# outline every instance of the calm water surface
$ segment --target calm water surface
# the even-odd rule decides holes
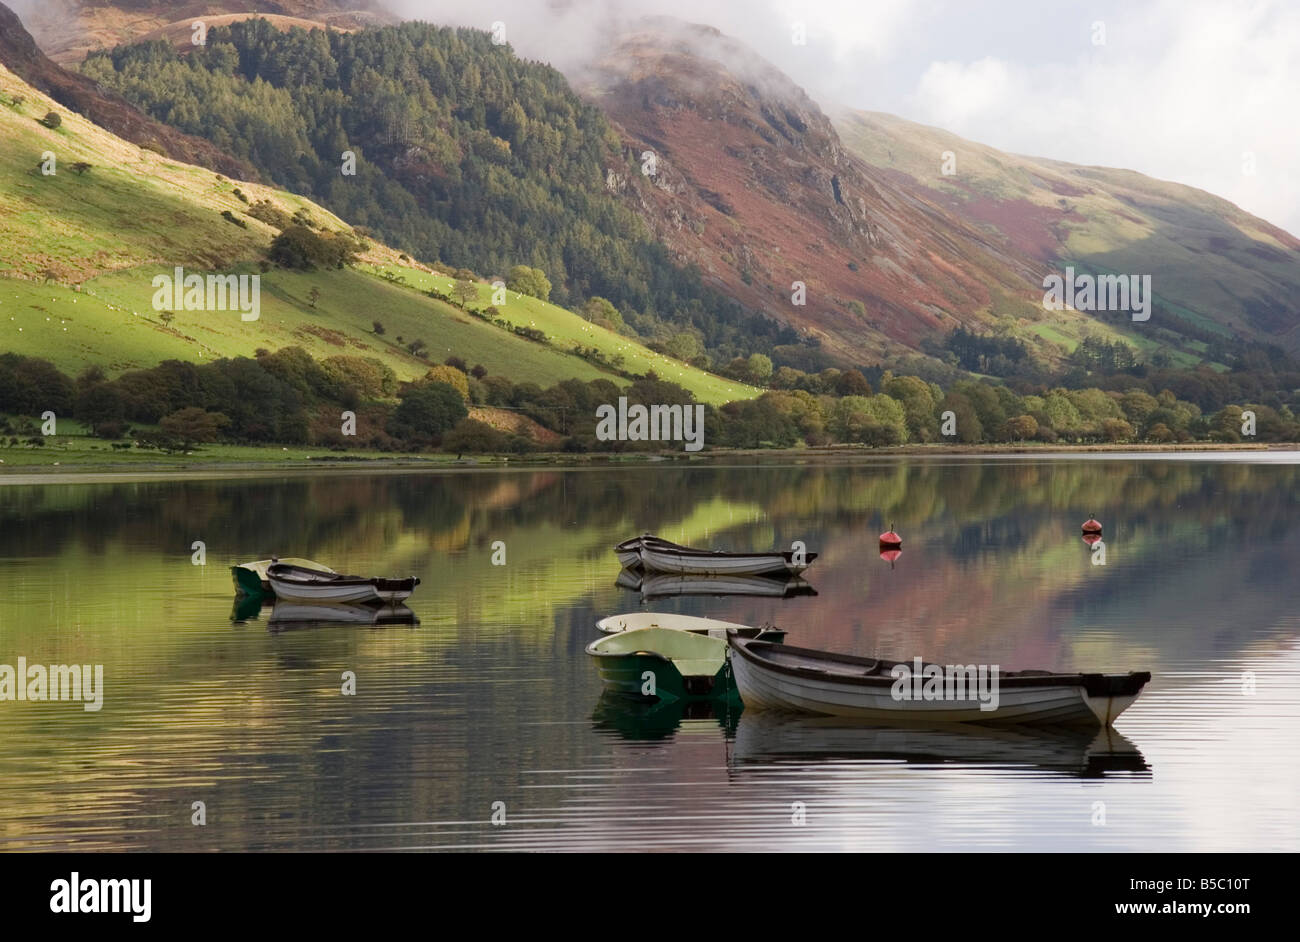
[[[1300,850],[1300,455],[1243,458],[912,458],[864,463],[315,475],[103,483],[0,484],[0,663],[103,664],[106,693],[99,713],[72,703],[0,702],[0,849],[321,850],[433,849]],[[630,704],[605,696],[585,649],[599,616],[644,608],[785,626],[793,643],[866,655],[1058,670],[1151,670],[1153,682],[1109,735],[867,728]],[[699,596],[651,599],[617,585],[612,543],[646,529],[682,542],[728,549],[786,547],[796,538],[822,554],[807,576],[816,594],[785,598]],[[282,622],[270,608],[236,611],[228,565],[273,554],[307,556],[348,571],[422,577],[410,605],[420,623],[390,627]],[[1106,524],[1104,566],[1079,536],[1079,524],[1093,514]],[[893,521],[906,543],[893,565],[879,557],[875,537]],[[342,672],[356,672],[356,695],[341,695]],[[191,564],[193,541],[206,543],[207,565]],[[206,803],[207,825],[191,824],[194,801]],[[499,540],[506,565],[491,564]]]

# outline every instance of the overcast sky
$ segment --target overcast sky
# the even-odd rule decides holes
[[[791,76],[827,109],[835,103],[896,114],[1005,150],[1087,164],[1121,167],[1203,188],[1300,236],[1300,2],[1291,0],[1003,0],[570,0],[390,0],[388,6],[409,17],[490,28],[493,21],[505,22],[508,40],[520,54],[566,66],[591,53],[609,22],[662,13],[712,25],[748,44]],[[806,46],[791,41],[795,22],[806,24]]]

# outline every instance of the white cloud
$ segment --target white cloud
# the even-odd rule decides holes
[[[899,110],[906,116],[1003,149],[1075,162],[1124,167],[1209,190],[1295,233],[1300,233],[1300,140],[1295,116],[1300,113],[1300,7],[1276,2],[1237,4],[1162,2],[1106,19],[1106,46],[1083,45],[1051,64],[1027,64],[989,58],[931,63]],[[1253,177],[1243,172],[1243,154],[1254,153],[1257,171]]]

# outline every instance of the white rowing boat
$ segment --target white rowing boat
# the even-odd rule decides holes
[[[646,572],[716,576],[798,575],[814,561],[818,554],[802,552],[735,553],[694,549],[670,542],[650,534],[645,534],[617,544],[614,549],[620,561],[625,568],[638,566]]]
[[[331,568],[304,558],[292,557],[283,558],[273,557],[269,559],[257,560],[231,567],[237,593],[254,597],[271,594],[272,590],[267,575],[269,567],[278,563],[283,563],[306,569],[329,573],[335,572]]]
[[[907,664],[768,643],[729,635],[730,658],[740,696],[747,710],[765,710],[846,717],[863,722],[955,722],[1108,726],[1133,703],[1151,676],[1146,671],[1121,674],[1059,674],[1042,671],[987,672],[981,681],[957,664],[942,668],[936,696],[929,696],[923,678]]]
[[[354,576],[308,569],[278,562],[267,569],[267,577],[277,598],[298,601],[333,603],[391,603],[402,602],[410,596],[421,580],[415,577],[395,579]]]

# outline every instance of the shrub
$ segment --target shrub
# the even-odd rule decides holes
[[[285,268],[301,270],[313,270],[318,267],[341,268],[355,257],[356,247],[350,238],[327,233],[318,233],[304,225],[294,224],[285,229],[273,239],[267,256],[271,261]]]
[[[291,217],[285,212],[268,200],[263,199],[251,206],[247,213],[251,217],[263,222],[279,230],[287,229],[292,223]]]
[[[388,422],[387,430],[389,434],[411,445],[436,444],[446,432],[467,416],[468,412],[459,392],[454,388],[442,382],[428,382],[411,386],[401,396],[401,401]]]
[[[466,418],[459,422],[443,439],[442,447],[444,451],[460,454],[465,453],[505,452],[509,446],[509,436],[487,424],[477,420]]]
[[[432,367],[426,375],[426,381],[444,383],[456,389],[464,401],[469,401],[469,395],[468,378],[465,373],[451,366],[445,365]]]
[[[516,265],[511,269],[506,281],[507,288],[516,292],[534,297],[544,301],[548,300],[552,286],[543,271],[523,265]]]
[[[117,440],[123,438],[127,432],[127,427],[124,422],[116,421],[107,421],[97,425],[94,430],[94,435],[99,438],[107,440]]]
[[[55,112],[50,111],[38,122],[51,129],[56,129],[60,127],[62,123],[61,116]]]

